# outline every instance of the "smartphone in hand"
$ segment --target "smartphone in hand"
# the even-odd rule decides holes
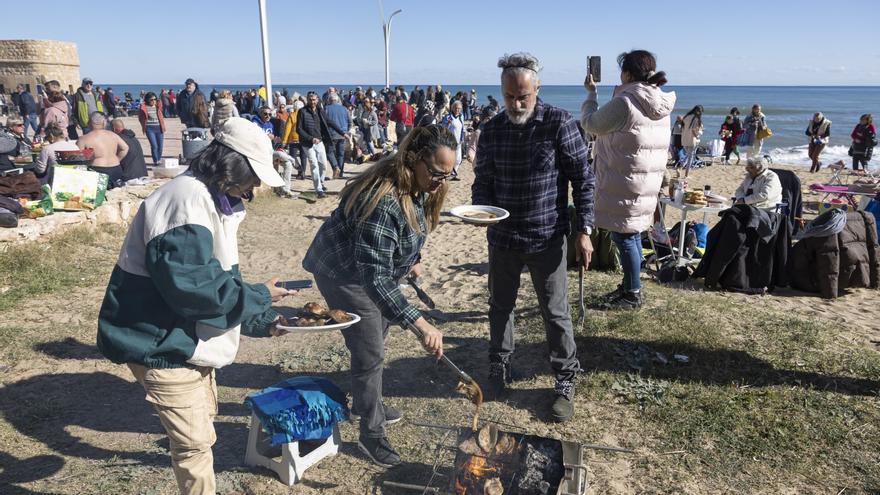
[[[283,288],[287,290],[298,290],[311,288],[313,285],[313,281],[308,279],[304,280],[295,280],[278,282],[275,286]]]
[[[599,83],[601,80],[601,56],[589,56],[587,62],[587,66],[588,74],[592,75],[594,83]]]

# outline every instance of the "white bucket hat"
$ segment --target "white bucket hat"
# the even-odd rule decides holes
[[[281,187],[285,182],[276,171],[273,165],[273,149],[271,141],[262,129],[252,122],[240,117],[233,117],[224,121],[222,125],[217,129],[214,136],[217,141],[229,147],[247,157],[249,164],[261,182],[271,187]]]

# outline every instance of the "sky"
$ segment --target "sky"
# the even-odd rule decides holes
[[[497,84],[499,75],[496,64],[499,55],[525,50],[537,56],[543,65],[542,84],[549,85],[582,84],[588,54],[602,56],[604,83],[613,83],[617,76],[616,55],[632,49],[646,49],[656,54],[659,70],[665,70],[672,85],[880,85],[880,45],[877,41],[878,0],[740,0],[736,2],[683,1],[505,0],[384,0],[385,15],[402,8],[393,21],[391,35],[391,84]],[[5,22],[0,37],[8,39],[55,39],[74,42],[78,47],[82,76],[90,76],[99,84],[179,84],[189,76],[203,83],[258,84],[263,77],[257,0],[205,0],[91,1],[88,8],[72,8],[69,1],[41,0],[41,12],[63,12],[64,23],[78,28],[61,30],[59,22],[41,22],[38,15],[30,22]],[[384,80],[384,41],[378,0],[339,0],[335,2],[305,2],[297,0],[266,0],[272,84],[382,84]]]

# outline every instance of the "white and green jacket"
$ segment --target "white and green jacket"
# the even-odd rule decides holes
[[[224,214],[205,184],[187,173],[158,188],[142,204],[130,228],[111,276],[99,316],[97,344],[103,355],[117,363],[137,363],[152,368],[181,367],[191,365],[219,368],[232,362],[236,356],[241,332],[265,335],[277,314],[271,307],[271,298],[264,284],[249,284],[242,281],[238,266],[237,230],[245,215],[243,205],[239,202]]]

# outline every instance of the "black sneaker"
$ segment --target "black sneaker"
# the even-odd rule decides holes
[[[602,309],[610,310],[631,309],[637,309],[641,307],[642,303],[641,292],[624,292],[617,297],[601,305]]]
[[[322,199],[326,198],[327,195],[326,194],[324,191],[320,191],[318,192],[317,193],[317,197],[318,199]]]
[[[624,294],[623,284],[619,284],[615,290],[605,294],[600,297],[600,301],[603,303],[612,301]]]
[[[557,422],[565,422],[571,419],[574,415],[573,392],[574,381],[568,380],[561,380],[556,382],[555,389],[555,398],[551,406],[551,412],[553,419]]]
[[[385,415],[384,426],[388,427],[387,426],[395,424],[401,421],[404,415],[398,410],[392,407],[382,404],[384,405]],[[356,413],[354,410],[351,410],[349,414],[349,420],[353,422],[361,420],[361,415]]]
[[[488,386],[487,391],[489,400],[498,400],[506,391],[508,386],[512,383],[511,366],[509,362],[493,362],[489,364]]]
[[[401,459],[399,455],[390,444],[386,437],[376,438],[365,437],[361,436],[358,441],[358,446],[361,451],[370,458],[373,463],[382,467],[389,468],[393,467],[401,463]]]

